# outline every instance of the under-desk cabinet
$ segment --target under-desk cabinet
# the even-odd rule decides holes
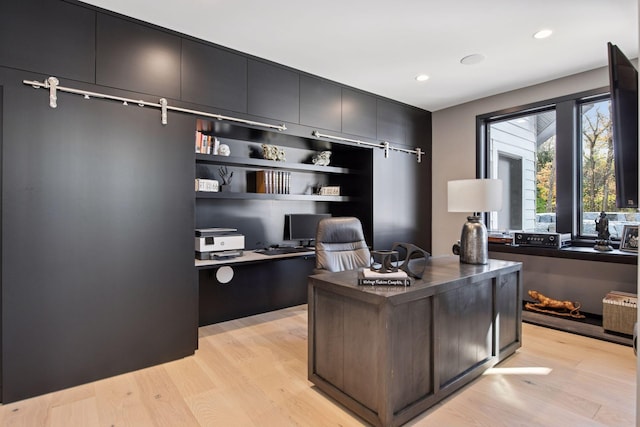
[[[307,283],[308,277],[313,271],[315,260],[314,256],[306,255],[302,256],[280,257],[258,263],[237,263],[223,264],[201,268],[199,272],[199,326],[201,326],[302,304],[307,303]],[[231,280],[223,284],[228,278],[232,274]]]

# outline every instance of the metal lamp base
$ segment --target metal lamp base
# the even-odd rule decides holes
[[[469,216],[461,231],[460,248],[460,262],[470,264],[478,264],[480,265],[488,263],[488,232],[480,216]]]

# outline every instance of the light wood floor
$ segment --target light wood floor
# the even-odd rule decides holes
[[[14,403],[0,406],[0,425],[17,427],[56,426],[64,427],[227,426],[360,426],[364,423],[318,391],[307,380],[307,307],[301,306],[200,328],[200,348],[193,357]],[[531,325],[523,324],[523,346],[517,353],[500,365],[497,373],[485,375],[428,412],[410,422],[410,426],[626,426],[635,426],[635,404],[636,362],[632,348]],[[504,368],[550,368],[548,373],[504,372]]]

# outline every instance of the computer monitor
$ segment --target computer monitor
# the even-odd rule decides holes
[[[331,214],[325,213],[321,214],[285,214],[284,240],[289,241],[298,241],[301,246],[313,246],[316,236],[316,232],[319,221],[322,219],[331,217]]]

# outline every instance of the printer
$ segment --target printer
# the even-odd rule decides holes
[[[237,232],[237,229],[231,228],[205,228],[195,230],[195,247],[196,259],[203,260],[210,260],[234,258],[243,255],[245,244],[245,236]]]

